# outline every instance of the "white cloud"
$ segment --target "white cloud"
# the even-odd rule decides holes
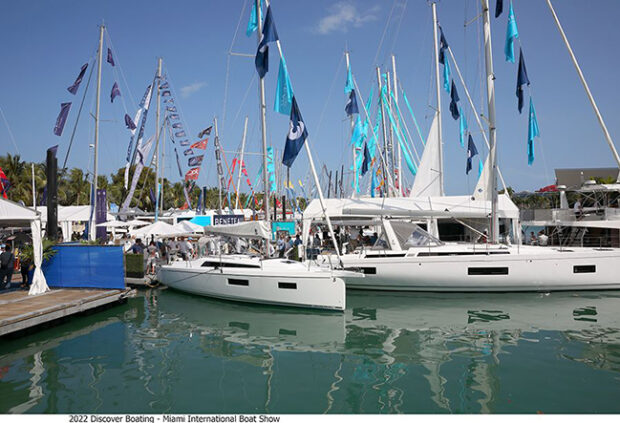
[[[183,98],[187,98],[194,93],[198,91],[207,85],[207,83],[205,82],[197,82],[192,84],[185,86],[181,88],[181,97]]]
[[[331,6],[328,15],[320,19],[315,30],[320,34],[328,34],[336,31],[347,32],[350,27],[359,27],[366,23],[373,21],[377,19],[376,14],[380,8],[376,6],[364,12],[360,12],[350,1],[341,1]]]

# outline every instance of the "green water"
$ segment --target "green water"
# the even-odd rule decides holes
[[[348,292],[345,315],[245,305],[195,297],[168,290],[144,291],[128,303],[17,339],[0,339],[0,413],[495,413],[620,413],[620,292],[529,294],[384,294],[373,292]]]

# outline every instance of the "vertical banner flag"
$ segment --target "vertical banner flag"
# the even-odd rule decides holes
[[[463,148],[464,146],[465,136],[468,128],[466,119],[461,108],[460,111],[459,133],[460,137],[460,144]]]
[[[503,0],[498,0],[496,1],[495,14],[495,18],[497,18],[502,14],[503,10]]]
[[[299,110],[295,97],[293,97],[291,113],[290,115],[289,130],[286,140],[285,149],[283,155],[282,163],[286,166],[290,168],[302,147],[308,135],[306,127]]]
[[[88,63],[87,63],[82,66],[79,74],[74,83],[69,87],[67,89],[70,93],[74,95],[76,94],[80,84],[87,69],[88,65]]]
[[[112,52],[110,48],[108,48],[107,51],[107,59],[106,61],[111,64],[111,66],[115,67],[115,63],[113,57]]]
[[[349,97],[345,106],[345,110],[346,114],[350,117],[354,114],[358,114],[359,112],[357,101],[354,88],[349,92]]]
[[[283,56],[280,60],[274,105],[274,109],[275,111],[285,115],[290,115],[293,93],[287,69]]]
[[[519,35],[513,8],[512,1],[510,2],[505,44],[504,50],[506,61],[513,63],[515,63],[514,48],[514,40],[519,37]]]
[[[523,84],[531,85],[528,77],[522,50],[520,49],[519,63],[518,70],[517,80],[516,95],[518,98],[518,110],[520,114],[522,112],[523,104]]]
[[[127,210],[130,204],[136,189],[137,183],[139,179],[146,162],[146,158],[147,158],[152,146],[154,137],[150,137],[146,143],[142,144],[140,143],[136,149],[136,154],[137,162],[132,181],[130,190],[121,207],[121,211]]]
[[[256,4],[253,0],[252,2],[253,4],[251,10],[246,30],[246,36],[250,37],[254,31],[256,31],[258,27],[258,16],[256,8]],[[261,4],[261,13],[262,11],[262,1]]]
[[[269,67],[268,62],[268,43],[279,39],[275,25],[272,18],[271,7],[268,6],[263,25],[262,32],[255,59],[255,66],[260,78],[263,78],[268,71]]]
[[[349,93],[350,92],[354,89],[354,84],[350,67],[348,67],[347,70],[347,78],[345,84],[345,94]]]
[[[270,184],[269,191],[275,192],[277,189],[276,184],[275,173],[274,156],[274,152],[272,147],[267,147],[267,165],[268,179]]]
[[[466,174],[467,174],[471,171],[472,167],[472,160],[473,156],[477,155],[478,153],[477,149],[475,145],[472,137],[470,133],[468,139],[467,159],[466,170]]]
[[[120,90],[118,86],[117,82],[115,82],[112,88],[110,96],[111,97],[111,101],[113,104],[113,102],[116,97],[121,95]]]
[[[539,137],[540,135],[536,114],[532,98],[530,97],[529,111],[528,128],[528,143],[527,147],[528,159],[528,165],[532,165],[534,161],[534,145],[533,141],[535,137]]]
[[[451,101],[449,107],[452,116],[454,120],[458,119],[460,117],[459,108],[457,104],[457,103],[460,99],[458,95],[454,81],[452,81],[451,88],[450,97],[451,95]]]
[[[217,171],[219,179],[220,187],[224,187],[225,183],[224,174],[222,164],[222,160],[221,156],[222,152],[221,149],[221,145],[219,141],[219,138],[216,134],[214,141],[215,152],[216,160]]]
[[[139,142],[142,138],[146,121],[146,112],[149,106],[151,98],[153,83],[147,87],[147,88],[140,103],[133,122],[138,122],[143,112],[145,114],[142,119],[138,138]],[[132,154],[134,156],[133,145],[136,129],[135,126],[132,130],[130,128],[131,134],[127,152],[124,179],[125,189],[127,189],[129,181],[129,168],[133,159]]]
[[[61,137],[66,122],[71,105],[71,101],[66,103],[61,103],[61,109],[56,121],[54,128],[54,134]]]

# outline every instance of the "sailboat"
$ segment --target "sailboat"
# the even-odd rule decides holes
[[[504,223],[504,228],[512,227],[512,232],[518,241],[520,233],[518,222],[518,210],[506,196],[497,194],[497,174],[494,78],[492,58],[489,9],[488,0],[481,0],[484,32],[490,149],[487,165],[480,178],[481,185],[472,196],[431,196],[425,197],[335,200],[326,204],[330,216],[341,221],[365,219],[379,227],[379,238],[373,247],[359,249],[340,258],[346,270],[360,270],[365,274],[364,278],[344,278],[348,287],[360,289],[439,291],[481,291],[488,292],[620,289],[620,250],[607,248],[559,248],[513,245],[508,238],[499,244],[500,218]],[[439,218],[451,219],[464,225],[483,242],[458,243],[442,241],[411,220],[431,221]],[[303,233],[305,241],[313,220],[321,219],[317,204],[311,203],[305,211]],[[491,221],[489,234],[463,222],[464,217]],[[432,3],[435,38],[435,55],[437,60],[437,27],[436,3]]]

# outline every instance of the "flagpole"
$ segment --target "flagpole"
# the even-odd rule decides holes
[[[379,148],[379,153],[382,157],[383,176],[385,182],[388,176],[388,168],[389,164],[387,162],[387,131],[385,117],[385,110],[383,98],[382,85],[380,67],[377,67],[376,70],[381,112],[382,130],[384,144],[383,153],[382,155]],[[389,197],[389,187],[386,182],[386,196]]]
[[[31,163],[32,184],[32,193],[33,207],[35,211],[37,210],[36,203],[36,195],[35,176],[34,163]]]
[[[244,152],[247,133],[248,120],[248,116],[245,117],[243,136],[242,139],[242,143],[239,162],[238,165],[238,177],[237,182],[236,197],[235,208],[239,209],[240,185],[242,171],[242,167],[244,156]]]
[[[484,36],[485,56],[487,87],[487,95],[489,122],[489,135],[490,151],[489,151],[491,167],[490,171],[491,175],[491,181],[490,188],[492,193],[491,212],[491,231],[490,229],[491,241],[494,244],[498,242],[498,235],[499,225],[497,211],[497,201],[498,203],[496,170],[497,166],[496,139],[496,127],[495,104],[494,82],[495,78],[493,69],[491,37],[490,18],[488,0],[481,0],[482,6]]]
[[[550,0],[547,0],[547,3],[560,33],[566,46],[576,70],[596,115],[604,134],[606,140],[619,167],[620,167],[620,156],[619,156],[609,132],[587,83],[570,44],[565,33],[557,15]],[[620,173],[617,178],[617,181],[620,181]]]
[[[102,64],[102,57],[103,39],[105,27],[102,23],[100,27],[100,33],[98,51],[98,64],[97,79],[96,100],[95,123],[94,155],[93,182],[91,196],[91,218],[89,224],[89,240],[94,241],[96,238],[96,221],[97,199],[98,158],[99,128],[100,104],[101,74]]]
[[[159,160],[160,148],[159,144],[160,136],[160,130],[159,126],[160,116],[160,96],[161,92],[160,87],[161,71],[162,63],[162,59],[160,56],[158,59],[157,76],[156,80],[157,86],[156,123],[156,140],[155,163],[155,221],[158,222],[159,204]]]
[[[398,147],[397,152],[398,152],[397,157],[398,178],[399,186],[399,193],[401,196],[404,195],[403,187],[402,160],[402,154],[400,141],[397,146]],[[398,86],[396,69],[395,56],[396,55],[392,54],[392,62],[393,90],[393,94],[397,111],[399,109],[398,104],[399,97],[398,96]],[[397,122],[397,131],[400,131],[400,118]]]
[[[264,194],[263,204],[266,224],[270,227],[270,215],[269,192],[269,186],[267,166],[267,145],[266,122],[265,88],[264,79],[262,76],[259,80],[259,114],[261,121],[261,133],[263,149],[263,172]],[[258,44],[260,44],[260,39],[263,28],[262,16],[260,4],[262,0],[255,0],[255,4],[257,16],[257,30]],[[266,251],[266,255],[269,256],[269,247],[267,241],[265,245]]]
[[[219,214],[222,214],[222,175],[220,175],[218,170],[218,209]],[[214,145],[215,149],[216,149],[218,148],[219,144],[219,135],[217,122],[217,118],[215,116],[214,119],[214,131],[215,139],[218,140],[216,143],[214,140]],[[216,158],[218,154],[217,149],[216,151]],[[221,163],[218,167],[218,169],[221,167]]]
[[[357,195],[358,184],[357,167],[356,155],[355,144],[352,144],[352,156],[353,178],[354,178],[353,185],[353,192],[352,196],[354,199]],[[349,52],[345,50],[345,55],[347,71],[347,75],[348,77],[350,67],[350,63]],[[353,115],[352,113],[349,117],[350,123],[351,133],[351,137],[354,132],[354,124],[355,126]],[[329,192],[328,195],[329,198]]]
[[[439,165],[440,185],[440,196],[444,196],[444,177],[443,154],[442,124],[441,107],[441,89],[440,84],[439,61],[438,30],[437,32],[439,23],[437,18],[436,1],[432,1],[433,26],[433,30],[435,65],[436,88],[437,104],[437,115],[438,123],[437,127],[439,143],[438,144]]]

